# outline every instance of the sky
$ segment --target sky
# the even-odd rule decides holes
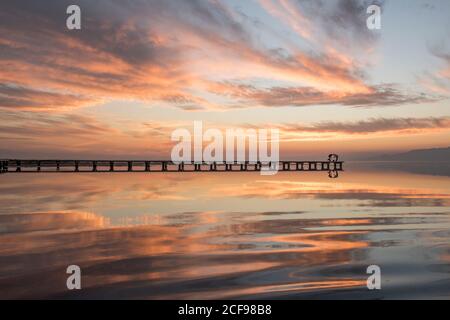
[[[391,0],[379,1],[357,0],[190,0],[108,0],[88,1],[45,0],[37,1],[17,0],[0,2],[0,158],[168,158],[174,142],[170,140],[171,132],[178,128],[192,129],[194,121],[203,121],[205,128],[243,128],[280,129],[280,158],[324,157],[333,152],[352,158],[417,149],[450,146],[450,2],[446,0]],[[366,27],[367,7],[372,4],[381,6],[381,30],[371,30]],[[75,3],[81,8],[81,30],[68,30],[66,7]]]

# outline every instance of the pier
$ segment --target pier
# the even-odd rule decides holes
[[[279,161],[275,164],[270,162],[210,162],[175,162],[168,160],[46,160],[12,159],[0,160],[0,173],[53,172],[69,172],[73,173],[82,172],[183,172],[258,172],[266,170],[271,166],[277,165],[278,171],[290,171],[294,172],[311,171],[315,171],[328,172],[329,178],[336,178],[339,171],[343,171],[343,161],[339,161],[338,155],[332,154],[324,161]]]

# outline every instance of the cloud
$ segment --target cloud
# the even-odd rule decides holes
[[[296,97],[292,103],[299,105],[332,103],[342,101],[325,94],[333,90],[334,95],[344,96],[342,105],[374,105],[379,103],[394,104],[423,102],[420,98],[403,97],[392,88],[379,88],[367,84],[365,68],[367,64],[356,57],[365,57],[376,42],[376,36],[361,27],[364,21],[366,1],[335,1],[331,3],[319,1],[280,1],[281,15],[275,15],[282,21],[284,14],[290,14],[290,22],[295,18],[317,31],[316,41],[305,47],[288,40],[275,43],[265,40],[251,19],[226,3],[217,1],[138,0],[131,2],[118,2],[110,0],[91,1],[83,0],[78,1],[82,14],[82,30],[68,31],[65,26],[65,9],[71,2],[67,0],[57,1],[44,0],[39,2],[25,0],[3,3],[0,15],[0,60],[3,66],[0,72],[1,89],[7,92],[0,97],[1,107],[34,110],[56,110],[119,99],[139,100],[153,104],[177,107],[186,111],[213,109],[225,109],[236,105],[239,101],[214,87],[216,82],[233,82],[236,78],[251,86],[251,79],[265,79],[290,83],[289,86],[269,89],[255,88],[255,95],[270,95],[259,99],[268,106],[282,105],[281,95],[286,91]],[[347,41],[352,41],[355,51],[348,50]],[[267,1],[262,1],[262,7],[267,9]],[[211,92],[220,99],[212,98]]]
[[[363,134],[364,135],[376,133],[394,132],[399,133],[403,131],[410,133],[417,131],[421,132],[435,130],[450,130],[450,117],[430,117],[428,118],[373,118],[366,120],[351,122],[335,122],[331,121],[321,122],[310,125],[301,125],[289,124],[281,126],[282,130],[289,132],[338,133],[341,133],[353,135]]]
[[[419,103],[435,101],[437,98],[423,93],[419,94],[413,93],[403,92],[391,85],[386,85],[367,88],[368,92],[362,93],[350,93],[335,91],[321,91],[311,87],[274,87],[266,89],[257,88],[251,85],[231,83],[222,83],[213,85],[211,90],[216,90],[240,100],[240,105],[251,106],[278,107],[291,106],[302,107],[300,106],[323,105],[340,105],[356,107],[395,106],[399,105]]]
[[[60,109],[73,107],[94,102],[93,100],[83,96],[65,93],[53,92],[38,90],[19,86],[4,84],[0,84],[0,107],[18,109],[32,110],[39,109],[39,110],[46,109]]]
[[[438,59],[440,63],[440,69],[433,71],[427,71],[419,77],[419,82],[430,91],[448,98],[450,95],[450,51],[446,50],[444,43],[438,46],[430,49],[432,56]]]
[[[150,132],[146,132],[138,124],[130,125],[121,125],[116,122],[112,124],[98,120],[92,115],[85,115],[74,113],[52,114],[27,111],[0,111],[2,121],[0,125],[0,137],[2,141],[0,152],[3,157],[60,158],[76,158],[85,157],[102,158],[106,157],[117,158],[126,158],[135,156],[160,157],[168,150],[168,139],[153,145],[154,137]],[[139,136],[133,134],[133,130],[141,130]]]
[[[24,138],[30,138],[34,137],[47,139],[53,137],[55,138],[61,135],[76,137],[90,136],[94,136],[98,134],[112,134],[118,131],[90,116],[75,114],[63,114],[56,116],[37,115],[29,112],[1,112],[3,121],[0,125],[0,134],[11,136],[18,136]]]
[[[66,1],[43,1],[37,4],[33,0],[2,4],[0,28],[0,58],[5,65],[0,74],[0,82],[24,88],[35,93],[41,90],[45,92],[69,91],[81,96],[93,96],[98,99],[137,98],[145,101],[162,100],[176,105],[185,103],[179,100],[173,101],[172,96],[183,96],[192,103],[198,100],[186,91],[191,75],[185,70],[181,70],[184,64],[182,54],[190,49],[176,39],[172,38],[173,34],[165,34],[163,29],[171,27],[177,30],[185,29],[187,33],[194,33],[199,27],[194,25],[186,26],[186,18],[182,18],[182,13],[199,15],[209,23],[229,25],[220,15],[221,11],[210,13],[215,7],[208,2],[194,1],[180,7],[190,7],[183,11],[176,10],[174,1],[139,1],[132,3],[118,3],[111,1],[78,1],[82,11],[82,30],[78,32],[70,32],[65,27],[65,9],[72,2]],[[55,101],[36,102],[31,106],[18,98],[9,96],[3,97],[2,106],[11,107],[33,107],[54,108]],[[235,33],[237,28],[231,28]]]
[[[80,158],[109,158],[116,159],[141,158],[158,159],[170,157],[170,151],[175,144],[170,138],[173,131],[179,128],[184,128],[193,131],[193,124],[189,121],[129,121],[117,118],[110,118],[106,120],[99,120],[93,115],[86,115],[74,112],[59,114],[37,113],[30,111],[1,111],[0,136],[2,143],[0,151],[3,157],[16,158],[28,157],[37,158]],[[301,123],[287,122],[283,123],[235,124],[224,123],[220,125],[204,122],[204,129],[217,128],[224,133],[226,129],[237,128],[252,129],[271,128],[280,130],[280,143],[314,141],[331,142],[337,139],[347,138],[352,140],[370,137],[396,137],[435,133],[443,133],[450,131],[450,117],[442,117],[410,118],[370,118],[366,120],[354,121],[324,121],[312,123]]]

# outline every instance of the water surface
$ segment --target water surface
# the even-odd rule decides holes
[[[255,173],[41,173],[4,174],[0,177],[0,298],[108,298],[131,299],[302,298],[325,299],[338,298],[387,299],[450,298],[450,180],[447,174],[432,173],[401,172],[398,167],[390,170],[371,165],[367,166],[348,165],[338,179],[329,179],[325,173],[292,172],[263,177]],[[66,287],[66,267],[73,263],[82,268],[82,290],[68,291]],[[373,264],[380,265],[382,272],[382,290],[369,291],[366,286],[366,267]]]

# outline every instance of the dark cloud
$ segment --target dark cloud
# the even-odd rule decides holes
[[[370,88],[369,92],[353,94],[349,93],[345,94],[338,92],[330,92],[320,91],[312,87],[275,87],[267,89],[261,89],[250,85],[230,83],[219,84],[220,90],[224,90],[228,95],[241,99],[243,103],[247,103],[254,105],[272,107],[294,106],[327,105],[335,104],[356,107],[394,106],[405,104],[411,104],[435,101],[439,98],[427,95],[423,93],[419,94],[413,93],[403,92],[391,85],[386,85]]]
[[[52,0],[35,1],[29,0],[21,0],[12,2],[3,3],[2,7],[0,27],[20,36],[17,40],[38,45],[35,49],[54,51],[65,49],[70,49],[70,44],[65,48],[60,46],[65,43],[58,43],[62,38],[75,41],[98,52],[107,53],[131,65],[136,66],[148,64],[159,64],[166,65],[176,59],[178,48],[170,48],[159,43],[155,37],[161,34],[162,29],[168,27],[177,28],[184,27],[186,32],[193,29],[209,34],[211,29],[235,36],[244,33],[243,29],[217,4],[207,1],[195,0],[191,1],[155,0],[138,0],[130,2],[125,1],[103,0],[96,1],[80,0],[75,1],[65,0],[58,1]],[[66,17],[66,8],[72,4],[80,5],[82,16],[82,31],[68,31],[65,24]],[[74,47],[73,50],[63,50],[67,54],[80,48]],[[2,37],[8,37],[7,33]]]
[[[439,100],[440,98],[435,96],[431,96],[424,93],[417,93],[403,92],[395,87],[390,85],[384,85],[375,87],[374,87],[372,92],[364,94],[360,94],[350,95],[344,98],[341,103],[344,105],[358,107],[391,106],[395,106],[405,104],[415,104],[429,102],[433,102]]]
[[[389,131],[397,131],[406,130],[410,131],[428,129],[450,129],[450,117],[442,117],[438,118],[430,117],[428,118],[393,118],[389,119],[383,118],[373,118],[368,120],[353,122],[321,122],[310,126],[298,125],[288,125],[282,126],[283,129],[288,131],[307,132],[337,132],[349,134],[365,134]]]
[[[78,95],[36,90],[35,89],[12,85],[2,84],[0,82],[0,107],[19,109],[40,109],[44,108],[48,109],[78,106],[83,103],[93,102],[89,98]]]

